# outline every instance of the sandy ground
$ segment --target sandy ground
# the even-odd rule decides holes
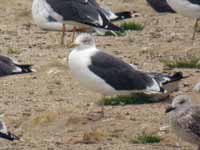
[[[168,118],[164,112],[167,102],[151,104],[110,107],[106,107],[106,114],[105,118],[96,121],[88,119],[88,114],[101,108],[97,103],[101,96],[86,90],[80,86],[70,73],[66,60],[68,52],[66,46],[59,46],[60,38],[60,33],[42,31],[33,23],[31,15],[31,0],[0,0],[0,50],[1,54],[8,55],[22,62],[28,63],[32,63],[37,72],[29,75],[12,76],[1,78],[0,82],[1,86],[0,95],[0,112],[5,114],[5,120],[11,131],[22,137],[23,141],[17,142],[0,141],[0,150],[7,150],[11,149],[18,150],[52,150],[56,149],[79,150],[141,150],[146,149],[151,150],[176,150],[177,140],[176,136],[168,129],[163,133],[159,129],[164,126],[168,126]],[[98,47],[121,58],[127,62],[137,64],[140,69],[146,70],[164,72],[164,67],[160,60],[165,59],[172,59],[176,57],[184,57],[188,55],[200,55],[200,33],[194,42],[191,39],[193,28],[194,20],[174,14],[168,14],[160,15],[156,13],[148,7],[144,0],[109,0],[100,2],[116,11],[123,10],[136,10],[142,14],[135,21],[145,25],[145,29],[140,32],[132,32],[124,37],[97,37],[97,43]],[[199,79],[199,73],[195,70],[181,70],[186,75],[190,75],[190,77],[181,81],[180,86],[181,88],[179,92],[173,94],[174,96],[182,93],[192,95],[195,103],[199,102],[199,95],[192,92],[192,88]],[[148,133],[161,134],[162,140],[160,144],[152,145],[133,144],[129,141],[143,132]],[[192,146],[180,141],[181,149],[192,150]],[[92,144],[84,144],[82,139],[95,142]],[[169,74],[176,70],[170,70]],[[118,6],[113,4],[117,2]]]

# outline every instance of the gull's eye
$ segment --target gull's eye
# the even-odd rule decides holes
[[[184,104],[185,102],[185,100],[183,100],[178,103],[180,104]]]
[[[91,43],[91,39],[89,38],[85,38],[83,41],[83,43],[87,44]]]

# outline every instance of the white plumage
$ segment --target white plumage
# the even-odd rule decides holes
[[[76,47],[72,49],[69,55],[68,63],[73,75],[78,79],[83,86],[90,90],[100,93],[104,95],[129,95],[134,92],[155,93],[160,93],[161,89],[160,84],[153,78],[147,74],[134,70],[132,66],[114,57],[102,52],[98,49],[96,47],[94,39],[90,35],[86,34],[83,34],[78,36],[74,43]],[[141,80],[142,83],[138,82],[138,83],[134,85],[129,86],[134,88],[127,88],[126,85],[117,85],[118,80],[124,82],[122,78],[118,77],[118,75],[122,77],[124,76],[124,80],[132,81],[135,78]],[[109,68],[102,68],[97,64],[95,64],[95,58],[103,64]],[[123,66],[128,67],[127,75],[124,71],[124,67],[120,68],[119,64],[118,65],[115,63],[122,63]],[[102,54],[112,60],[108,60],[104,62],[103,58]],[[96,69],[100,69],[101,71],[97,73],[91,68],[96,66]],[[141,88],[140,83],[143,84],[144,88]],[[113,83],[109,82],[109,80],[113,80]],[[102,78],[101,74],[105,75]],[[110,62],[106,65],[107,61]],[[129,80],[129,76],[133,76],[130,78]],[[122,72],[118,74],[117,72]],[[115,74],[114,72],[117,71]],[[131,83],[126,82],[129,84]],[[113,65],[112,63],[113,60]],[[141,78],[140,76],[141,73]]]
[[[198,4],[193,3],[187,0],[167,0],[168,4],[177,12],[185,16],[197,19],[200,18],[200,5]]]

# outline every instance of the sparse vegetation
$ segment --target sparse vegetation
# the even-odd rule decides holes
[[[200,58],[195,58],[193,57],[189,59],[176,60],[172,61],[166,61],[166,60],[162,62],[168,67],[171,68],[193,68],[200,69]]]
[[[8,48],[8,52],[7,50],[8,54],[20,54],[21,52],[21,50],[20,49],[12,48],[10,48],[12,47]]]
[[[149,135],[144,134],[140,135],[133,139],[131,139],[131,143],[138,144],[151,144],[160,143],[161,139],[159,136],[155,135]]]
[[[140,31],[144,29],[144,26],[140,24],[133,22],[125,22],[121,24],[120,27],[125,31]]]
[[[50,123],[54,121],[55,119],[56,121],[56,118],[60,115],[56,112],[45,112],[35,117],[32,121],[31,125],[34,127]]]
[[[125,31],[142,31],[144,28],[144,26],[140,24],[133,22],[125,22],[121,24],[120,27]],[[125,36],[126,34],[126,32],[114,32],[108,31],[102,36]]]
[[[116,96],[118,97],[114,97],[101,99],[99,103],[101,104],[108,105],[125,105],[138,104],[151,103],[152,101],[151,102],[149,97],[142,96],[144,97],[140,96],[142,97],[138,96]]]
[[[102,36],[125,36],[127,34],[124,32],[116,32],[112,31],[109,31],[105,32],[106,33]]]

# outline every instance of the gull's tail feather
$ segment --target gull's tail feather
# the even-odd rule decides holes
[[[21,72],[15,72],[19,74],[21,73],[22,74],[34,72],[33,68],[32,70],[32,65],[30,64],[16,64],[18,65],[15,65],[21,69]]]
[[[171,93],[179,90],[179,84],[178,83],[180,82],[177,82],[183,79],[188,77],[187,76],[183,76],[183,73],[181,72],[177,72],[173,75],[168,77],[169,79],[169,80],[163,83],[163,87],[166,91],[167,90],[168,93]]]
[[[171,93],[178,90],[179,88],[178,81],[184,78],[188,78],[186,77],[184,77],[182,72],[177,72],[172,75],[172,76],[159,73],[148,73],[151,77],[155,79],[162,87],[165,90],[163,91],[167,91],[167,93]]]
[[[159,84],[163,85],[173,82],[180,80],[184,78],[186,77],[183,77],[183,73],[181,72],[177,72],[171,76],[170,75],[166,75],[161,73],[157,73],[151,72],[153,73],[148,73],[148,75],[149,75],[156,80]]]
[[[0,138],[1,138],[11,141],[19,140],[21,139],[17,136],[9,132],[7,133],[9,134],[7,134],[0,132]]]
[[[108,24],[107,28],[104,29],[120,32],[123,32],[123,29],[115,25],[110,23],[111,24]]]
[[[172,82],[178,81],[184,78],[186,77],[184,77],[182,72],[177,72],[173,75],[168,77],[169,79],[170,80],[162,84],[166,84]]]

